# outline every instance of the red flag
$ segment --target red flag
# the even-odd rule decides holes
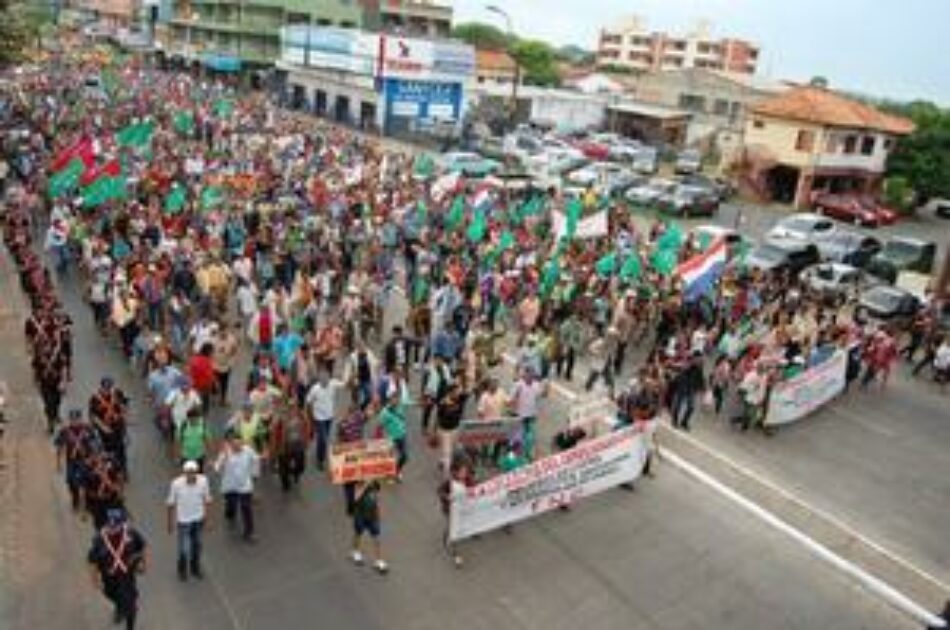
[[[83,137],[75,143],[58,154],[51,164],[51,172],[58,172],[64,168],[75,158],[79,158],[83,163],[86,170],[93,168],[95,164],[95,157],[93,143],[88,137]]]
[[[103,176],[116,177],[121,176],[121,163],[116,159],[114,159],[100,166],[94,166],[90,168],[88,164],[86,169],[80,179],[80,185],[86,186]]]

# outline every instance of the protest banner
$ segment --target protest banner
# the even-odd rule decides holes
[[[832,400],[843,391],[846,383],[847,353],[839,350],[826,360],[798,375],[775,385],[772,390],[764,423],[768,426],[783,425],[797,420],[809,414]]]
[[[616,425],[618,409],[615,403],[608,398],[600,396],[596,398],[581,401],[571,406],[568,412],[568,429],[583,429],[589,437],[597,435],[604,429],[611,429]]]
[[[609,230],[608,214],[606,210],[601,210],[588,217],[582,219],[577,223],[576,230],[573,236],[582,240],[602,237],[608,234]],[[564,213],[556,210],[552,210],[552,228],[557,240],[567,236],[569,231],[567,218]]]
[[[450,513],[450,540],[456,541],[518,522],[636,479],[641,473],[647,456],[647,444],[643,435],[631,427],[580,443],[570,450],[554,454],[465,490],[452,497]]]
[[[467,448],[476,448],[484,446],[490,446],[504,442],[512,442],[519,434],[521,430],[521,424],[519,419],[515,417],[505,417],[505,418],[483,419],[469,419],[460,423],[456,437],[456,442],[459,446]]]
[[[392,441],[387,439],[375,439],[333,445],[329,456],[331,483],[340,484],[357,481],[365,481],[396,476],[397,470],[397,463],[395,451]]]

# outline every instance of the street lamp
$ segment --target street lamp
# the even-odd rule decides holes
[[[517,108],[517,88],[520,78],[520,67],[514,57],[510,53],[511,45],[514,40],[514,35],[511,17],[507,12],[496,5],[486,5],[485,9],[490,12],[500,15],[506,22],[508,41],[509,57],[515,62],[515,69],[512,84],[509,121],[509,124],[512,130],[515,128]]]

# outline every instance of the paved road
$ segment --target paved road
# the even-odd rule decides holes
[[[260,544],[251,548],[218,526],[207,537],[207,580],[182,586],[175,577],[173,539],[164,533],[163,494],[171,469],[146,418],[141,382],[120,359],[114,343],[100,339],[75,291],[67,289],[64,298],[77,323],[77,379],[70,391],[69,404],[83,404],[103,373],[110,373],[133,398],[131,509],[151,542],[154,561],[144,581],[143,628],[304,628],[317,619],[332,628],[522,628],[661,629],[725,627],[733,629],[894,629],[914,626],[779,535],[666,464],[660,467],[658,479],[642,481],[634,494],[617,490],[585,501],[569,514],[557,513],[516,527],[513,534],[489,534],[464,546],[467,567],[456,571],[442,554],[438,543],[442,524],[436,503],[434,459],[415,434],[406,484],[388,487],[383,498],[385,542],[394,571],[386,579],[350,565],[345,555],[350,533],[338,490],[311,472],[300,490],[282,496],[273,478],[263,480],[260,504]],[[12,628],[103,628],[108,610],[89,590],[80,563],[86,528],[65,511],[65,494],[55,481],[42,482],[42,469],[28,471],[46,491],[35,496],[34,513],[51,516],[58,534],[33,541],[45,565],[31,580],[32,593],[56,583],[48,599],[24,599]],[[545,412],[553,418],[563,413],[562,402],[553,397]],[[6,356],[0,360],[4,372],[22,370],[22,365]],[[43,430],[34,418],[33,434]]]

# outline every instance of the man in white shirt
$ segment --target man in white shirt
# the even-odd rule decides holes
[[[325,465],[328,441],[333,421],[335,417],[335,398],[337,390],[345,383],[336,379],[332,379],[325,370],[321,370],[317,379],[310,388],[306,396],[306,405],[309,410],[314,429],[315,443],[315,457],[317,469],[322,471]]]
[[[236,513],[240,508],[244,540],[249,543],[255,543],[252,501],[253,497],[254,481],[259,474],[259,457],[253,448],[244,443],[237,432],[230,431],[227,440],[215,464],[215,471],[221,475],[221,491],[225,500],[225,519],[230,524],[235,523]]]
[[[514,407],[516,416],[522,421],[522,444],[526,457],[530,460],[534,459],[535,425],[537,421],[539,409],[539,399],[547,395],[547,387],[545,383],[535,379],[534,371],[530,368],[523,370],[521,378],[515,384],[510,397],[511,403]]]
[[[174,427],[173,435],[177,435],[178,431],[187,418],[189,413],[193,409],[202,409],[202,402],[200,394],[193,387],[189,382],[184,383],[183,387],[173,390],[168,396],[164,403],[169,407],[169,411]]]
[[[197,462],[190,460],[183,463],[183,474],[175,478],[171,483],[166,503],[167,509],[167,527],[170,534],[177,529],[178,553],[178,574],[181,581],[187,580],[189,567],[192,575],[200,580],[203,576],[200,561],[202,547],[201,536],[204,527],[209,526],[208,507],[211,503],[211,496],[207,476],[200,474]]]

